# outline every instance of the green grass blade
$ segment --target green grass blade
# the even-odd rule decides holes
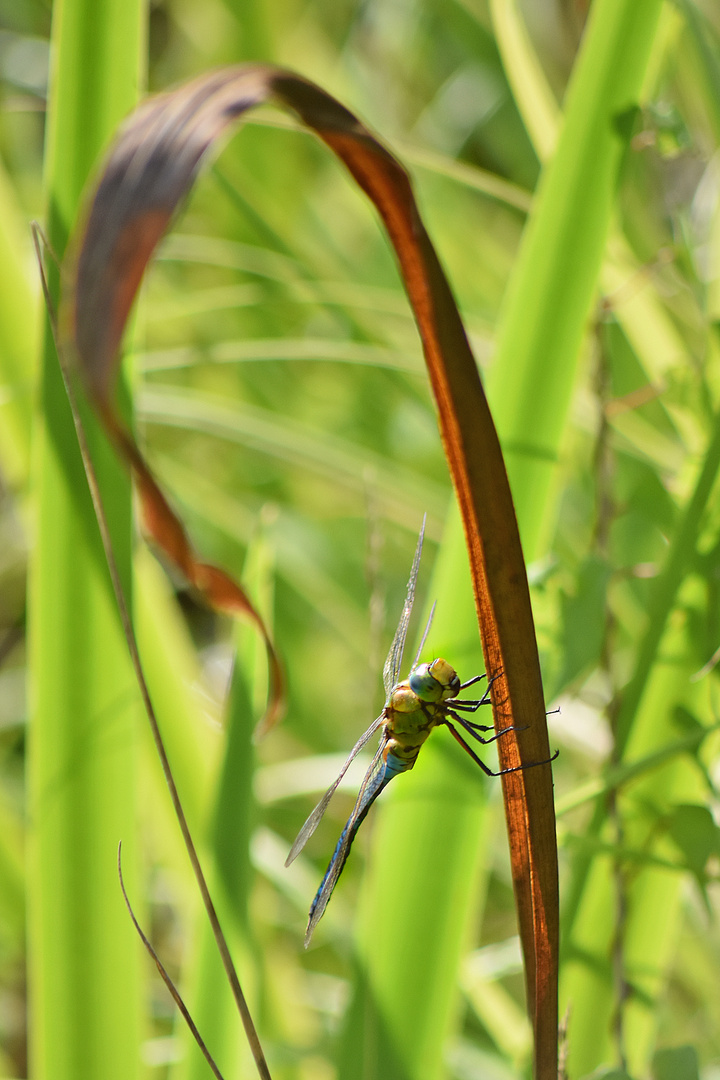
[[[624,1053],[632,1076],[647,1075],[658,1031],[659,1005],[666,991],[667,969],[673,958],[679,934],[679,907],[684,881],[679,872],[652,865],[636,868],[616,854],[592,858],[573,926],[562,924],[566,932],[560,1009],[571,1007],[568,1052],[569,1076],[581,1076]],[[677,758],[622,790],[622,845],[647,857],[663,857],[677,865],[678,857],[659,824],[677,803],[694,803],[700,798],[698,770],[685,759]],[[702,692],[688,690],[689,666],[675,659],[687,652],[687,627],[677,622],[663,638],[663,651],[669,660],[656,664],[637,718],[638,737],[633,740],[633,758],[656,751],[678,735],[671,719],[676,704],[691,708]],[[618,823],[605,809],[600,837],[612,853],[618,842]],[[629,994],[618,1012],[619,977],[626,978]]]
[[[139,1074],[140,1009],[138,952],[117,886],[116,857],[118,840],[125,839],[131,893],[135,818],[135,735],[137,694],[51,335],[46,326],[41,382],[42,413],[35,431],[36,539],[30,591],[32,728],[30,768],[32,835],[28,877],[33,1025],[30,1052],[34,1077],[67,1080],[103,1076],[127,1079]],[[137,98],[143,39],[143,3],[68,1],[54,10],[53,33],[54,58],[47,131],[46,185],[50,244],[62,255],[86,177],[114,127]],[[127,589],[130,581],[131,529],[129,481],[87,417],[91,446],[107,505],[117,558]],[[51,286],[57,298],[57,272],[51,273]]]
[[[659,751],[678,736],[670,721],[674,706],[690,707],[699,690],[688,682],[692,673],[685,611],[692,607],[684,579],[691,567],[695,537],[699,536],[720,466],[720,423],[716,420],[694,490],[677,526],[663,572],[656,579],[648,605],[646,629],[638,647],[635,670],[623,692],[616,724],[618,755],[631,762]],[[615,930],[611,916],[618,884],[607,859],[594,860],[590,851],[576,857],[568,884],[563,919],[565,949],[568,959],[562,986],[563,999],[575,1001],[572,1059],[582,1073],[611,1056],[613,1044],[607,1033],[617,991],[608,957]],[[676,939],[680,875],[649,870],[637,875],[627,896],[623,943],[626,962],[639,991],[627,1012],[627,1050],[639,1072],[645,1071],[655,1029],[654,1010]],[[654,850],[653,835],[658,816],[677,803],[697,801],[697,773],[676,759],[634,785],[629,798],[631,813],[627,830],[632,846]],[[607,807],[599,803],[586,830],[587,836],[608,838]],[[608,1024],[597,1023],[599,1015],[608,1018]],[[649,815],[638,807],[654,807]]]
[[[213,857],[213,891],[220,919],[243,977],[245,990],[253,1001],[257,1000],[258,965],[261,949],[253,937],[248,918],[248,910],[254,875],[250,860],[250,846],[256,814],[253,792],[253,778],[256,754],[253,736],[257,720],[262,714],[266,669],[262,648],[250,627],[239,625],[235,634],[236,649],[228,694],[224,754],[216,784],[213,788],[214,800],[208,845]],[[249,1050],[244,1040],[238,1038],[237,1012],[234,1007],[216,945],[203,912],[196,936],[198,942],[191,981],[193,1013],[224,1076],[229,1077],[249,1074],[252,1067]],[[208,1070],[199,1051],[186,1036],[188,1052],[176,1074],[180,1080],[203,1080]],[[264,563],[262,542],[250,550],[244,577],[252,586],[253,596],[258,594],[258,580],[268,568]],[[253,1012],[257,1021],[259,1011],[254,1005]]]
[[[5,475],[18,487],[26,483],[29,469],[32,398],[37,351],[36,335],[37,329],[36,309],[24,261],[30,250],[30,233],[28,228],[23,236],[22,217],[8,177],[0,165],[0,458]]]
[[[550,157],[555,148],[560,117],[559,108],[535,53],[516,0],[491,0],[490,8],[497,40],[506,74],[512,88],[514,99],[538,155],[543,163]]]
[[[655,0],[640,5],[628,0],[605,0],[594,5],[566,98],[564,124],[556,151],[542,178],[504,304],[489,388],[496,423],[504,449],[526,555],[531,560],[536,554],[546,516],[558,449],[577,369],[580,348],[595,289],[613,211],[618,173],[628,141],[622,129],[638,99],[661,5]]]
[[[642,279],[643,270],[617,225],[611,224],[601,277],[601,289],[613,304],[613,312],[651,381],[660,385],[679,356],[685,356],[685,363],[691,363],[687,345],[653,289],[638,287],[637,282]],[[516,0],[493,0],[492,13],[505,68],[526,127],[541,160],[545,162],[551,157],[557,143],[562,116],[531,43]],[[677,14],[664,9],[649,62],[647,83],[653,85],[651,74],[661,55],[675,44],[674,30]]]

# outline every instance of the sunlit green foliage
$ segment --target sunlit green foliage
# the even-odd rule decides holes
[[[427,652],[442,652],[466,678],[480,670],[481,656],[447,475],[417,339],[388,248],[367,206],[323,148],[270,110],[255,115],[202,179],[148,276],[130,364],[137,422],[154,468],[187,521],[199,551],[239,573],[272,621],[291,685],[287,719],[260,746],[250,747],[248,715],[262,712],[262,646],[197,608],[138,545],[134,604],[149,678],[191,822],[198,835],[272,1068],[277,1077],[453,1077],[527,1075],[528,1035],[499,791],[436,732],[413,772],[394,783],[369,817],[309,953],[301,949],[307,908],[352,803],[352,790],[341,791],[303,859],[284,871],[286,850],[317,795],[381,705],[380,670],[399,610],[420,519],[429,514],[420,596],[440,603]],[[163,0],[149,9],[149,84],[154,91],[211,66],[253,59],[285,64],[318,81],[364,117],[408,165],[486,378],[500,428],[530,402],[527,444],[552,446],[536,506],[517,498],[523,534],[532,537],[531,581],[544,674],[553,742],[563,855],[561,1008],[568,1008],[568,1069],[575,1080],[604,1065],[639,1076],[715,1077],[720,1059],[718,994],[716,759],[716,676],[709,662],[720,644],[718,589],[718,314],[720,26],[709,2],[665,4],[649,40],[642,88],[616,118],[625,142],[614,204],[587,229],[609,230],[592,303],[577,309],[577,259],[589,259],[582,202],[558,203],[529,264],[517,260],[526,215],[558,137],[582,27],[578,4],[528,3],[524,24],[514,0],[372,0],[364,5],[317,0]],[[24,1077],[24,914],[38,880],[23,870],[25,730],[24,592],[27,548],[38,549],[37,498],[28,477],[40,308],[27,221],[45,213],[41,182],[50,3],[15,0],[0,4],[0,319],[1,625],[0,654],[0,1076]],[[121,837],[144,868],[133,898],[227,1076],[251,1075],[240,1031],[207,944],[186,864],[148,740],[143,759],[138,833]],[[543,330],[579,328],[558,389],[548,398],[540,367],[506,389],[529,298],[543,293]],[[148,1076],[206,1076],[147,965],[145,1061]],[[371,1000],[367,985],[388,986],[367,953],[389,966],[412,919],[419,961],[430,937],[464,953],[460,968],[424,987],[414,966],[390,1004]],[[430,887],[418,886],[418,910],[375,912],[392,871],[418,881],[443,843],[468,870],[440,920]],[[406,841],[410,828],[430,807],[439,835]],[[410,996],[422,997],[437,1020],[417,1033]],[[384,1035],[382,1065],[374,1064],[379,1013],[403,1031]],[[571,164],[592,188],[593,144]],[[70,648],[68,680],[82,679],[88,660]],[[509,446],[511,474],[522,466],[517,429]],[[238,662],[230,707],[223,705],[233,655]],[[128,919],[119,948],[139,949]],[[108,1003],[120,988],[110,984],[91,988]],[[77,721],[82,730],[104,730],[92,714]],[[26,680],[32,708],[38,693],[32,666]],[[551,332],[543,362],[555,372]],[[114,867],[115,847],[95,857]]]

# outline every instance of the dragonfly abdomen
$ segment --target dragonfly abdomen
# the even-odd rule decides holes
[[[391,752],[384,756],[384,767],[380,769],[364,793],[356,815],[352,815],[341,834],[330,862],[310,908],[309,917],[309,927],[313,924],[315,912],[319,902],[323,899],[323,911],[329,897],[323,896],[326,883],[331,874],[337,882],[348,857],[354,839],[372,804],[384,788],[396,775],[412,767],[413,762],[409,765]]]
[[[429,731],[418,732],[412,737],[390,737],[384,752],[386,767],[390,773],[388,780],[399,773],[410,769],[414,766],[421,748],[429,735]]]

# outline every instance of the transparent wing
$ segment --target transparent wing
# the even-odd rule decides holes
[[[291,864],[303,848],[316,829],[326,810],[332,797],[355,757],[383,723],[384,717],[382,713],[371,725],[355,744],[336,779],[327,791],[305,822],[291,848],[285,863],[286,868]]]
[[[415,591],[423,543],[426,519],[424,515],[408,584],[406,597],[401,617],[392,642],[383,670],[383,681],[387,704],[392,690],[397,683],[411,614],[414,601]]]
[[[387,774],[385,762],[382,757],[384,746],[387,740],[387,735],[381,742],[362,783],[353,811],[344,828],[328,868],[311,907],[305,939],[305,947],[307,947],[317,924],[322,917],[348,857],[353,840],[372,804],[395,773]]]
[[[437,604],[437,600],[433,604],[419,647],[412,666],[412,671],[417,667],[429,633],[434,616]]]

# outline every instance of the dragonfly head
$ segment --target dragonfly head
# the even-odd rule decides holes
[[[455,697],[460,688],[460,680],[455,670],[443,658],[437,658],[429,664],[425,663],[418,665],[411,673],[408,680],[411,690],[424,702],[439,702]]]

